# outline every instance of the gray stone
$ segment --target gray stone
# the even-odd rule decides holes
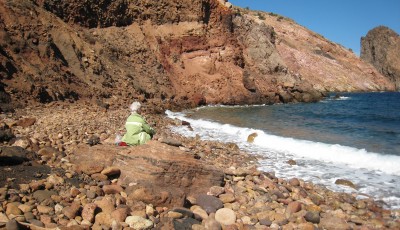
[[[213,196],[207,195],[199,195],[197,198],[197,204],[205,210],[208,214],[213,213],[214,213],[219,209],[224,207],[222,201],[219,199]]]
[[[41,202],[47,199],[50,199],[52,195],[57,195],[57,193],[53,191],[43,190],[38,190],[33,193],[33,197],[39,202]]]
[[[269,226],[272,224],[272,221],[268,219],[262,219],[260,220],[259,221],[260,225]]]
[[[32,212],[28,212],[24,213],[24,216],[27,221],[28,221],[35,218],[35,217]]]
[[[38,220],[34,219],[30,219],[27,221],[31,224],[42,228],[45,227],[44,223]]]
[[[6,229],[9,230],[20,230],[22,226],[19,225],[17,221],[13,219],[13,220],[8,221],[6,224]]]

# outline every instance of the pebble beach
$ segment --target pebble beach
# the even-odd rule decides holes
[[[273,172],[259,172],[257,163],[261,156],[249,155],[232,143],[222,143],[211,141],[202,141],[200,137],[188,138],[171,132],[170,126],[191,125],[181,121],[168,118],[162,113],[157,114],[151,113],[152,109],[144,103],[144,116],[150,125],[156,130],[156,134],[151,142],[142,147],[115,147],[114,140],[117,133],[123,131],[124,123],[129,111],[122,106],[106,108],[85,103],[73,104],[56,102],[45,105],[27,107],[10,114],[2,114],[2,131],[10,130],[15,137],[11,140],[2,142],[0,156],[1,183],[0,194],[0,228],[11,229],[213,229],[400,229],[400,210],[387,210],[378,202],[370,198],[357,199],[353,194],[334,192],[296,177],[288,180],[275,177]],[[124,162],[117,164],[111,153],[127,156],[145,149],[156,158],[154,165],[158,167],[164,161],[157,158],[157,154],[177,154],[183,162],[189,162],[189,166],[172,164],[168,170],[178,167],[180,171],[188,170],[188,176],[191,171],[190,164],[195,164],[221,176],[221,184],[208,186],[218,180],[207,174],[196,174],[196,178],[186,177],[170,180],[171,186],[185,187],[184,194],[162,193],[161,197],[154,195],[149,187],[141,187],[141,183],[127,182]],[[113,163],[103,165],[98,160],[88,167],[81,163],[77,153],[79,148],[88,151],[109,151],[108,155]],[[143,166],[141,173],[145,176],[153,173]],[[195,180],[209,179],[210,183],[196,183]],[[180,202],[173,202],[176,197],[183,197]],[[344,186],[351,186],[351,182],[343,181]],[[287,164],[297,164],[294,160]],[[170,203],[162,202],[171,199]],[[195,185],[197,189],[190,189]],[[174,158],[168,160],[174,162]]]

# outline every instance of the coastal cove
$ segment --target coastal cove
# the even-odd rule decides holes
[[[262,156],[266,159],[259,162],[259,168],[265,172],[274,171],[278,177],[289,178],[297,177],[318,184],[322,184],[331,190],[356,194],[362,197],[371,195],[374,199],[383,201],[386,206],[392,209],[398,209],[400,205],[400,172],[398,168],[400,161],[400,107],[399,99],[400,93],[391,92],[383,93],[351,93],[341,94],[339,98],[332,95],[319,103],[308,103],[247,106],[209,106],[179,113],[167,112],[170,117],[184,120],[190,123],[193,131],[183,127],[175,127],[173,131],[186,136],[194,136],[199,135],[202,139],[236,143],[240,148],[253,154]],[[357,189],[335,184],[336,179],[345,179],[354,183]],[[247,137],[254,132],[258,134],[253,143],[247,143]],[[288,160],[294,160],[296,165],[287,164]]]
[[[390,16],[390,9],[379,12],[377,7],[361,10],[367,3],[351,3],[347,9],[344,1],[331,2],[341,10],[327,7],[327,3],[279,3],[336,34],[335,29],[344,32],[337,16],[349,25],[353,22],[368,22],[371,29],[361,40],[360,50],[330,40],[326,36],[273,9],[271,1],[258,1],[265,9],[254,7],[246,1],[242,7],[229,0],[170,0],[148,1],[125,0],[105,1],[85,0],[5,0],[0,3],[0,229],[149,230],[189,229],[196,230],[387,229],[400,229],[400,67],[400,37],[390,24],[377,24],[381,15]],[[351,21],[340,16],[345,10],[366,14],[368,21],[351,13]],[[321,14],[326,10],[335,15],[328,19],[335,27],[322,23]],[[373,3],[393,10],[399,3]],[[342,36],[347,40],[356,35],[353,29]],[[306,14],[302,7],[312,11]]]

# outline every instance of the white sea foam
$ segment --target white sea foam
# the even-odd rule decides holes
[[[226,142],[235,142],[241,148],[252,153],[264,155],[267,159],[260,161],[261,169],[265,171],[269,171],[273,170],[278,176],[287,178],[298,177],[318,183],[323,184],[329,188],[337,191],[362,193],[369,194],[388,203],[391,208],[400,208],[400,156],[395,156],[369,152],[365,150],[336,144],[328,144],[278,136],[269,134],[260,130],[238,127],[226,124],[222,124],[205,120],[196,120],[186,117],[184,113],[174,113],[167,110],[167,115],[172,118],[183,120],[190,122],[193,131],[184,127],[177,127],[173,128],[174,131],[186,136],[194,136],[198,133],[202,139],[215,140]],[[358,190],[356,190],[333,183],[339,178],[349,179],[358,186]],[[248,135],[255,132],[258,134],[253,144],[247,143],[247,139]],[[296,166],[292,166],[286,163],[288,159],[294,159],[298,162]]]
[[[378,153],[368,152],[366,150],[334,144],[328,144],[277,136],[268,134],[260,130],[236,127],[231,125],[224,124],[203,120],[195,120],[187,118],[183,113],[174,113],[168,112],[169,116],[190,122],[193,128],[197,128],[198,131],[203,131],[210,136],[212,132],[214,138],[216,137],[222,141],[228,137],[230,141],[245,142],[249,134],[256,132],[258,134],[253,144],[267,150],[302,158],[306,158],[331,163],[337,163],[346,165],[353,168],[363,168],[371,170],[375,170],[394,175],[400,176],[400,157],[392,155],[383,155]]]

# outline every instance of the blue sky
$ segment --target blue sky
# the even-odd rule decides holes
[[[272,12],[295,20],[298,24],[302,25],[309,29],[322,35],[326,38],[332,41],[340,44],[347,48],[351,48],[358,56],[360,51],[360,41],[361,37],[366,35],[368,31],[379,25],[383,25],[389,27],[400,35],[400,0],[229,0],[232,4],[242,7],[248,7],[253,10],[260,10],[268,12]]]

